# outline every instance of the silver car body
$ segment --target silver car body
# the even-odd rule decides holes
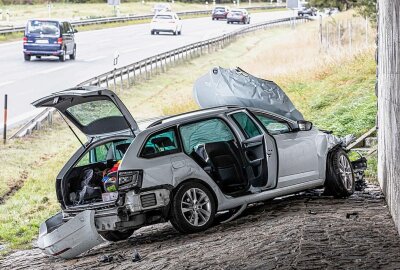
[[[157,121],[141,132],[135,121],[126,108],[114,93],[104,88],[87,87],[85,88],[71,89],[51,95],[33,103],[36,107],[45,106],[57,108],[88,137],[88,142],[80,148],[66,164],[57,177],[56,187],[57,197],[62,207],[61,218],[56,223],[47,221],[42,224],[38,242],[40,247],[49,254],[66,258],[72,257],[84,251],[82,247],[89,248],[101,242],[97,233],[139,228],[143,226],[168,220],[168,215],[174,190],[181,184],[187,181],[195,181],[200,182],[211,190],[217,202],[217,211],[222,211],[292,193],[322,186],[325,178],[328,151],[336,145],[343,145],[343,140],[313,128],[306,130],[300,128],[304,120],[297,121],[286,116],[292,112],[297,117],[301,117],[292,106],[286,106],[289,101],[280,90],[284,101],[277,110],[280,114],[258,108],[252,108],[240,106],[224,106],[209,108],[167,118]],[[239,149],[258,149],[253,153],[260,156],[255,159],[246,158],[250,163],[268,171],[266,179],[262,179],[262,184],[256,185],[249,180],[248,186],[243,194],[236,196],[223,191],[209,173],[184,150],[180,128],[208,119],[215,119],[224,123],[233,134]],[[118,182],[123,172],[137,171],[135,187],[133,183],[119,186],[115,199],[78,205],[71,204],[69,196],[68,178],[84,155],[96,147],[109,142],[128,139],[132,141],[124,154],[118,169]],[[165,155],[148,158],[142,155],[148,139],[155,134],[170,129],[175,131],[180,146],[178,150]],[[83,126],[78,121],[86,107],[81,107],[77,113],[69,107],[92,101],[101,102],[110,102],[118,108],[119,113],[114,112],[112,116],[101,118]],[[248,138],[234,118],[239,113],[255,125],[263,134]],[[262,116],[274,119],[286,127],[288,131],[271,134],[258,117]],[[104,134],[99,134],[101,125],[106,125]],[[85,229],[70,230],[71,224],[76,228],[80,226]],[[97,232],[86,233],[89,228]],[[96,115],[90,106],[92,116]],[[289,107],[289,111],[281,109]],[[74,252],[70,250],[78,246]]]

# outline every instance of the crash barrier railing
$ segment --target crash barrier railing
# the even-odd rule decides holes
[[[90,19],[70,22],[74,26],[84,26],[97,24],[101,24],[132,21],[148,20],[153,18],[154,14],[149,14],[147,15],[139,15],[129,16],[113,17]],[[211,14],[211,9],[207,10],[189,11],[177,12],[178,16],[189,16],[204,15]],[[5,28],[0,29],[0,34],[8,34],[18,32],[22,32],[25,30],[25,26],[19,26],[15,27],[11,27]],[[273,6],[263,6],[247,7],[246,10],[264,10],[284,8],[287,6],[279,5]]]
[[[217,37],[183,46],[179,48],[165,52],[113,70],[89,79],[76,86],[101,86],[109,88],[112,86],[115,92],[118,86],[122,90],[126,87],[124,82],[127,82],[128,86],[134,84],[136,80],[144,79],[148,79],[152,76],[168,70],[171,66],[201,55],[221,49],[237,39],[240,36],[252,31],[269,27],[270,26],[277,26],[290,24],[293,25],[297,22],[305,22],[310,20],[302,17],[291,17],[287,18],[279,19],[259,23],[247,26],[238,30]],[[41,113],[20,128],[11,138],[22,137],[31,134],[33,130],[37,130],[47,123],[51,124],[54,111],[53,109],[46,109]]]

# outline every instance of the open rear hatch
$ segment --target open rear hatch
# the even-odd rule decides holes
[[[217,106],[238,105],[238,106],[258,108],[275,113],[296,121],[300,120],[304,120],[302,115],[294,106],[290,99],[276,83],[258,78],[246,72],[239,68],[233,69],[225,69],[220,67],[216,67],[198,79],[194,85],[194,98],[201,108],[207,108]]]
[[[99,137],[103,137],[110,134],[130,132],[133,136],[139,132],[138,125],[126,107],[114,92],[103,88],[91,86],[92,87],[83,87],[73,88],[63,91],[54,93],[46,97],[39,99],[31,104],[36,107],[53,107],[57,109],[77,127],[81,131],[89,138]]]

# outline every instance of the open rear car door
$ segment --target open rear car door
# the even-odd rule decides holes
[[[54,107],[67,118],[83,133],[89,138],[106,136],[104,135],[109,134],[127,132],[131,132],[133,136],[139,132],[138,125],[128,110],[115,93],[104,88],[96,87],[83,87],[73,88],[63,91],[54,93],[46,97],[39,99],[31,104],[36,107]]]

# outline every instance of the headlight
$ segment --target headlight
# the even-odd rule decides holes
[[[119,189],[124,189],[134,187],[140,187],[142,183],[142,171],[136,170],[132,170],[130,171],[119,171],[118,174],[118,179]]]

